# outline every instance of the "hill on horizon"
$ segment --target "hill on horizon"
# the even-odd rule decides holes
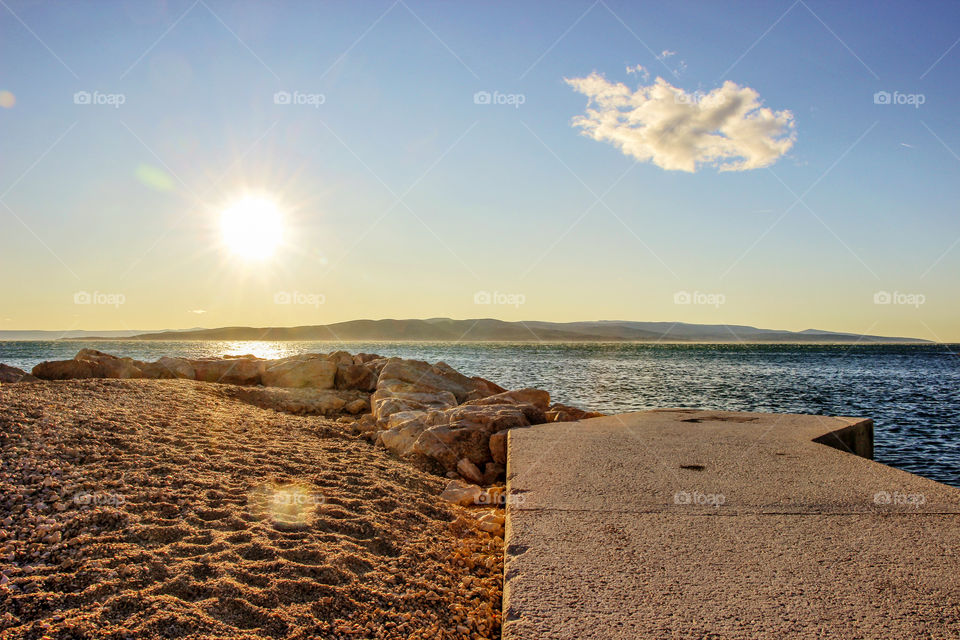
[[[146,333],[123,337],[128,340],[178,340],[351,341],[511,342],[664,342],[757,343],[930,343],[918,338],[865,335],[809,329],[802,331],[764,329],[743,325],[711,325],[674,322],[590,321],[561,323],[538,321],[505,321],[493,319],[469,319],[431,318],[427,319],[364,319],[330,324],[289,327],[246,327],[242,326]],[[85,335],[74,339],[88,340],[111,339],[105,336]]]

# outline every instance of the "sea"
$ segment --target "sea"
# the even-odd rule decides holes
[[[28,370],[41,361],[72,358],[81,347],[142,360],[154,360],[164,355],[194,357],[251,354],[272,359],[300,353],[342,350],[447,363],[464,374],[481,376],[508,388],[538,387],[550,391],[553,400],[596,412],[617,413],[669,407],[870,417],[875,421],[875,460],[960,488],[960,345],[741,345],[598,343],[506,343],[153,341],[112,340],[108,341],[0,342],[0,362]]]

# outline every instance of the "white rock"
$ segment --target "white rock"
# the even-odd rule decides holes
[[[452,480],[441,494],[441,498],[449,502],[463,506],[468,506],[474,504],[481,494],[482,490],[479,486],[468,484],[458,480]]]

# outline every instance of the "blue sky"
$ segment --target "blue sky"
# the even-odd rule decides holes
[[[735,3],[505,3],[37,2],[6,0],[0,8],[0,91],[9,92],[0,111],[0,258],[9,277],[0,284],[0,329],[128,328],[323,323],[362,317],[488,317],[555,320],[624,319],[750,324],[789,329],[821,328],[960,341],[960,310],[955,285],[960,259],[957,195],[960,131],[957,127],[960,7],[954,4],[779,2]],[[661,77],[679,91],[708,94],[727,80],[755,91],[765,109],[791,112],[795,142],[768,167],[723,172],[706,162],[692,172],[668,170],[585,135],[573,123],[589,102],[566,81],[594,73],[634,90]],[[242,260],[218,247],[217,216],[226,204],[250,189],[276,197],[285,212],[285,246],[268,262]],[[277,291],[321,295],[324,304],[274,305]],[[524,304],[476,305],[480,291],[520,294]],[[74,304],[82,291],[122,294],[123,304]],[[922,96],[923,105],[874,103],[877,91]],[[82,91],[122,97],[122,105],[73,103]],[[475,104],[476,92],[500,93],[521,104]],[[676,293],[714,294],[710,304],[676,304]],[[285,91],[305,99],[323,104],[275,104],[274,94]],[[892,304],[874,303],[881,292],[892,294]],[[626,72],[638,64],[650,75]]]

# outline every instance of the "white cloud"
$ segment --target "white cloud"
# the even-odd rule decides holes
[[[674,77],[678,77],[685,72],[687,68],[687,64],[684,60],[680,60],[675,68],[671,69],[669,64],[667,62],[668,59],[677,55],[677,52],[672,50],[664,49],[660,54],[655,56],[657,60],[661,62],[671,73]],[[643,80],[646,82],[646,78]]]
[[[569,85],[589,99],[585,114],[574,118],[571,124],[582,129],[582,133],[598,141],[611,143],[625,154],[644,162],[650,162],[664,169],[694,172],[703,165],[712,165],[723,171],[741,171],[769,166],[790,150],[796,139],[793,114],[789,110],[774,111],[764,106],[756,90],[729,82],[707,93],[697,91],[689,93],[658,77],[652,84],[632,90],[622,83],[613,83],[594,71],[586,77],[564,79]]]
[[[632,67],[626,67],[626,72],[629,74],[635,74],[641,77],[644,82],[648,81],[650,75],[647,69],[641,65],[638,64]]]
[[[188,313],[199,315],[201,315],[207,313],[207,311],[202,309],[196,309],[192,310],[188,310]]]

